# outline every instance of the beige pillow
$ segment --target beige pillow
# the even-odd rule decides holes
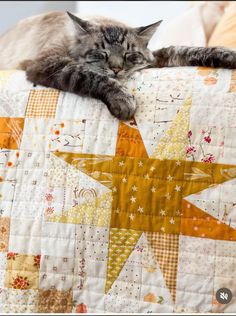
[[[207,46],[210,37],[214,29],[221,19],[224,13],[225,8],[229,5],[229,1],[191,1],[188,9],[180,15],[175,18],[166,25],[162,32],[158,33],[156,39],[155,45],[153,45],[156,49],[172,45],[181,46]]]
[[[226,9],[224,14],[216,27],[213,32],[212,35],[209,40],[208,45],[209,46],[223,46],[232,48],[236,48],[236,2],[232,2]]]

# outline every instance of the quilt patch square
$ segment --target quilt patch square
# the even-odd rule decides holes
[[[3,312],[7,314],[14,313],[33,313],[35,312],[37,308],[38,292],[37,290],[25,290],[11,289],[7,289],[2,297],[2,301],[1,303]]]
[[[72,293],[69,289],[69,291],[60,291],[53,289],[49,289],[51,290],[39,290],[38,305],[38,312],[41,313],[70,313],[72,310],[73,305],[72,300]]]
[[[32,255],[36,255],[40,253],[41,249],[41,227],[42,223],[40,219],[27,218],[23,218],[11,217],[11,223],[9,243],[9,251],[16,253],[22,253]]]
[[[158,263],[159,263],[161,269],[167,285],[171,292],[175,301],[176,289],[176,280],[178,261],[179,235],[170,234],[152,233],[147,233],[147,237]]]
[[[0,146],[1,148],[12,149],[19,149],[21,141],[23,129],[24,127],[24,118],[16,118],[4,117],[0,117]]]
[[[39,270],[40,266],[40,255],[27,255],[10,252],[7,255],[6,273],[5,278],[5,288],[11,288],[21,290],[38,289]]]
[[[53,288],[61,291],[70,290],[72,287],[74,279],[74,268],[75,262],[74,258],[60,257],[45,255],[41,256],[40,269],[40,279],[39,288],[45,290]]]
[[[229,92],[236,92],[236,71],[234,70],[233,69],[231,77],[231,81],[230,85]]]
[[[0,252],[4,252],[8,251],[9,236],[10,230],[10,218],[6,217],[0,217]]]
[[[28,117],[55,117],[58,100],[59,96],[59,91],[57,90],[49,89],[45,89],[43,90],[32,90],[29,97],[25,116]]]
[[[78,121],[72,120],[57,120],[52,126],[50,130],[51,134],[50,137],[50,142],[49,147],[51,151],[66,151],[70,152],[72,150],[76,152],[81,152],[82,150],[84,139],[85,128],[86,122],[85,120],[76,120]]]

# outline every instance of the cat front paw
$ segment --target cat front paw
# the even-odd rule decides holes
[[[222,59],[222,63],[224,68],[235,69],[236,69],[236,50],[229,49],[225,49],[223,53]]]
[[[31,81],[34,85],[38,84],[38,76],[39,78],[36,66],[35,67],[34,63],[32,63],[27,65],[25,70],[26,72],[26,76],[27,80]]]
[[[135,112],[137,107],[136,104],[134,97],[124,88],[123,88],[116,91],[110,92],[108,96],[107,97],[106,103],[108,108],[112,115],[121,120],[128,120],[132,118],[133,118]]]
[[[231,48],[219,47],[214,47],[212,48],[210,47],[206,49],[209,49],[210,54],[206,54],[204,57],[205,59],[205,65],[208,66],[216,68],[235,69],[236,69],[236,50],[230,49]]]

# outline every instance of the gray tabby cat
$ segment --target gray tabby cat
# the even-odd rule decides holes
[[[161,21],[147,26],[132,28],[116,21],[103,18],[94,18],[90,20],[84,20],[68,12],[69,17],[64,13],[53,12],[24,20],[0,38],[0,69],[15,68],[26,70],[27,78],[34,83],[74,93],[83,96],[89,96],[103,101],[114,116],[125,121],[134,115],[136,108],[135,101],[122,84],[135,71],[151,67],[194,66],[203,66],[229,68],[236,68],[236,52],[222,47],[208,48],[201,47],[197,48],[189,47],[168,47],[152,52],[146,47]]]

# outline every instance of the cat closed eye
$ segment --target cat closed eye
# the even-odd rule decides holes
[[[109,59],[108,58],[108,57],[106,53],[107,52],[103,52],[95,50],[91,50],[87,52],[86,57],[88,61],[93,62],[105,60]]]
[[[134,52],[136,53],[126,53],[125,55],[125,59],[126,61],[134,64],[141,63],[143,62],[144,58],[142,54],[138,52]]]

